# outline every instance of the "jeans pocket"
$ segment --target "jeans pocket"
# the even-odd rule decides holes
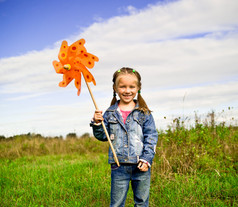
[[[111,170],[116,170],[120,167],[115,163],[113,164],[111,164]]]

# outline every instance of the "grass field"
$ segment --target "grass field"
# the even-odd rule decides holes
[[[90,206],[100,207],[109,206],[110,198],[110,167],[107,163],[107,157],[108,143],[102,143],[91,137],[76,138],[74,137],[65,139],[57,138],[46,138],[33,134],[29,134],[0,139],[0,206],[58,206]],[[179,124],[174,128],[170,127],[164,132],[159,132],[159,140],[156,154],[152,168],[152,175],[150,201],[150,207],[167,206],[238,206],[238,178],[237,174],[238,168],[238,143],[238,130],[234,127],[228,127],[224,125],[209,126],[198,123],[190,129],[186,129]],[[126,206],[133,206],[133,195],[130,188],[126,203]]]

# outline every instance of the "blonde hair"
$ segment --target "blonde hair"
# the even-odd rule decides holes
[[[131,68],[125,67],[122,68],[116,71],[113,75],[113,98],[111,102],[111,105],[114,105],[117,101],[115,88],[116,86],[116,82],[117,78],[121,75],[127,74],[131,74],[136,76],[138,81],[137,82],[139,90],[138,92],[137,99],[137,100],[139,107],[138,109],[142,111],[147,114],[150,114],[151,112],[151,111],[148,107],[145,101],[144,100],[141,95],[141,77],[139,73],[135,70]]]

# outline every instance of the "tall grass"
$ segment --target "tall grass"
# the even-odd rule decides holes
[[[93,137],[85,136],[82,138],[78,138],[72,134],[65,139],[59,138],[45,138],[38,135],[28,134],[13,137],[0,139],[0,206],[109,206],[110,198],[110,167],[107,163],[107,159],[108,143],[100,142]],[[178,117],[174,122],[166,131],[159,131],[159,139],[157,147],[157,152],[152,167],[150,206],[154,207],[163,206],[238,206],[238,178],[237,174],[238,170],[238,129],[233,126],[227,126],[223,123],[217,124],[211,121],[209,124],[196,121],[195,125],[188,129],[184,127],[184,123]],[[131,188],[127,199],[126,206],[133,206],[133,198]]]
[[[160,132],[159,137],[159,141],[157,149],[157,155],[155,158],[155,165],[158,165],[161,174],[176,173],[183,174],[192,173],[196,173],[197,171],[222,170],[233,170],[237,171],[238,167],[237,163],[238,157],[238,130],[233,127],[226,127],[222,125],[219,125],[214,128],[206,126],[200,124],[193,128],[189,129],[189,130],[182,127],[174,130],[169,129],[165,132]]]
[[[80,139],[76,137],[68,137],[67,139],[57,138],[42,137],[41,135],[29,134],[19,135],[12,137],[8,138],[0,139],[0,158],[14,159],[27,156],[36,156],[51,155],[72,154],[76,153],[81,154],[86,154],[107,152],[108,147],[105,143],[99,142],[95,139],[91,137],[81,137]]]

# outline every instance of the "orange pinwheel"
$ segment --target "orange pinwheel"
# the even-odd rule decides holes
[[[59,84],[60,87],[66,87],[74,78],[75,80],[75,86],[78,90],[78,95],[80,95],[81,89],[81,74],[82,72],[84,78],[90,94],[96,109],[98,111],[98,107],[94,98],[92,92],[88,83],[92,81],[95,86],[96,84],[95,80],[94,78],[87,68],[92,69],[94,66],[95,61],[99,61],[98,57],[95,56],[87,52],[86,48],[84,47],[85,41],[84,39],[80,39],[69,46],[68,45],[67,41],[63,41],[61,45],[60,50],[58,55],[59,61],[54,60],[53,63],[56,73],[63,74],[63,80]],[[116,153],[114,149],[108,133],[105,125],[103,121],[102,120],[102,125],[106,135],[108,141],[113,153],[115,162],[116,162],[118,166],[120,166]]]
[[[53,61],[53,65],[55,69],[56,73],[63,74],[63,80],[59,84],[60,87],[66,87],[74,78],[75,80],[75,86],[78,90],[78,95],[80,95],[81,89],[81,73],[82,73],[86,82],[93,82],[94,85],[96,85],[95,79],[94,79],[93,75],[89,72],[87,68],[92,69],[94,66],[95,61],[99,61],[98,57],[95,56],[87,52],[86,48],[84,47],[85,41],[84,39],[80,39],[69,46],[68,45],[67,41],[63,41],[60,48],[59,55],[58,53],[59,62],[55,60]]]

